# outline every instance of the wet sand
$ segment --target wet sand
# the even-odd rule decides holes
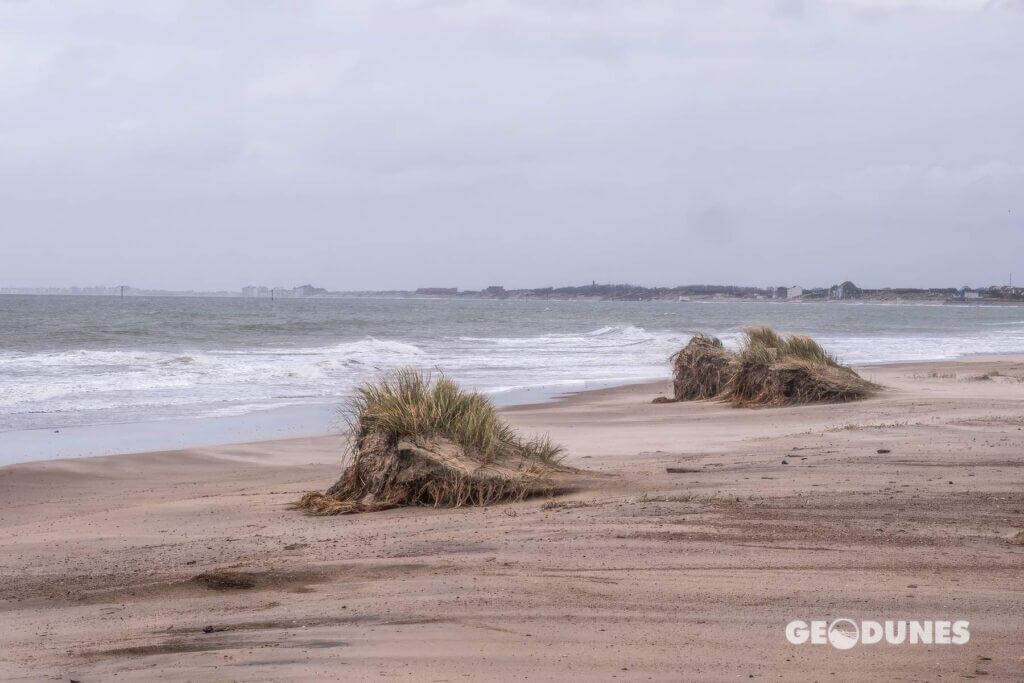
[[[798,680],[1020,678],[1024,676],[1024,547],[1007,540],[1024,527],[1024,359],[1008,357],[870,367],[862,373],[889,388],[876,398],[853,404],[750,410],[710,403],[650,404],[652,397],[669,391],[668,382],[584,393],[554,404],[505,409],[510,420],[527,432],[544,431],[567,446],[569,464],[586,469],[574,493],[556,499],[460,510],[406,509],[334,518],[306,518],[287,507],[303,492],[331,484],[338,476],[342,437],[334,436],[132,455],[30,463],[0,468],[0,678],[151,679],[304,679],[317,674],[354,679],[393,677],[422,680],[609,678],[643,680],[784,678]],[[967,645],[859,645],[850,650],[787,643],[783,629],[790,620],[835,619],[967,619],[972,624]],[[214,589],[193,578],[216,568],[244,572],[251,587]]]

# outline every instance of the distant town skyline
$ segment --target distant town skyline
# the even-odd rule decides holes
[[[896,285],[863,288],[848,280],[827,285],[818,284],[809,286],[782,284],[757,285],[712,283],[696,283],[665,285],[648,285],[640,283],[602,283],[592,280],[590,284],[549,285],[521,288],[505,288],[502,284],[478,288],[427,286],[407,289],[395,288],[356,290],[334,290],[309,284],[290,287],[282,286],[248,285],[232,290],[207,290],[191,289],[173,290],[142,288],[126,285],[107,285],[56,287],[30,287],[0,286],[0,294],[52,294],[118,296],[160,295],[229,296],[247,298],[279,298],[333,296],[349,294],[411,294],[433,296],[481,295],[486,298],[500,298],[507,293],[545,292],[551,290],[606,290],[610,288],[657,291],[707,288],[721,290],[760,290],[772,298],[799,299],[807,293],[814,296],[832,299],[858,298],[861,291],[880,291],[957,292],[965,298],[975,298],[976,292],[988,290],[1006,290],[1016,293],[1024,293],[1024,288],[1012,286],[1012,282],[974,286],[970,284],[912,287]]]

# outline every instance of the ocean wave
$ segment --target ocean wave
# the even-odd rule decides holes
[[[502,347],[548,347],[557,346],[589,348],[614,347],[681,339],[679,333],[671,332],[650,332],[641,327],[630,325],[617,325],[598,328],[591,331],[578,333],[555,333],[526,337],[458,337],[459,341]]]
[[[389,369],[406,366],[443,371],[469,387],[497,394],[545,386],[583,386],[589,382],[622,383],[669,375],[667,357],[688,342],[691,332],[615,323],[581,331],[518,336],[459,336],[398,339],[368,336],[319,346],[259,346],[246,348],[138,349],[78,349],[30,353],[0,352],[0,429],[53,424],[57,414],[62,422],[114,415],[120,420],[160,418],[169,415],[233,414],[286,403],[336,402],[348,395],[359,383]],[[971,334],[817,334],[818,339],[846,363],[857,364],[951,358],[968,353],[1024,352],[1024,333],[1018,321],[1002,321],[1002,328],[976,326]],[[708,333],[717,334],[730,349],[741,342],[737,326],[705,327]]]
[[[346,392],[360,375],[399,365],[414,364],[425,352],[411,343],[369,338],[320,348],[219,350],[192,351],[187,353],[140,350],[76,350],[30,354],[5,354],[0,357],[0,410],[10,414],[66,412],[76,410],[119,409],[164,406],[179,406],[245,399],[269,400],[287,393],[326,397]]]

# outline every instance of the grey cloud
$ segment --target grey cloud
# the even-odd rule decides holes
[[[0,284],[57,285],[126,281],[152,287],[236,288],[249,282],[315,282],[331,288],[413,287],[429,283],[538,285],[600,279],[653,283],[714,282],[826,284],[847,277],[865,285],[982,283],[1002,276],[1024,244],[1019,218],[1024,156],[1022,14],[1019,2],[894,0],[720,2],[309,2],[287,4],[239,2],[0,3],[0,201],[5,210]],[[688,231],[702,239],[700,253],[679,248]],[[850,235],[886,236],[885,259],[873,244]],[[966,243],[953,238],[966,224],[983,237]]]

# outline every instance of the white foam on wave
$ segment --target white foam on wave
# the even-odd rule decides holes
[[[647,342],[656,341],[657,337],[643,328],[629,325],[603,327],[592,331],[579,333],[557,333],[528,337],[459,337],[457,341],[482,344],[488,346],[524,348],[537,347],[547,347],[612,348]]]
[[[220,350],[174,352],[119,350],[77,350],[28,354],[0,354],[0,411],[8,415],[70,414],[85,411],[117,410],[138,412],[156,408],[218,406],[210,410],[222,413],[224,402],[249,401],[270,402],[292,397],[299,401],[329,397],[348,391],[362,376],[399,365],[414,364],[425,353],[415,345],[398,341],[369,338],[321,348]],[[8,427],[0,416],[0,428]]]
[[[114,415],[120,420],[166,416],[232,414],[279,405],[333,401],[348,394],[359,383],[384,370],[407,365],[444,372],[470,387],[499,394],[526,388],[584,385],[589,382],[620,383],[668,376],[668,356],[689,341],[689,332],[647,329],[632,325],[612,325],[581,332],[553,333],[524,337],[452,337],[411,341],[368,337],[322,347],[160,351],[146,350],[75,350],[24,354],[0,353],[0,430],[91,421]],[[815,335],[844,362],[853,364],[944,359],[970,353],[1024,352],[1024,328],[1006,326],[976,334],[955,336]],[[716,331],[727,347],[736,348],[741,334],[732,329]]]

